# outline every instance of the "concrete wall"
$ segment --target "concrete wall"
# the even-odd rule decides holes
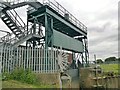
[[[91,80],[93,77],[91,74],[89,69],[87,68],[81,68],[79,72],[80,72],[79,76],[80,75],[79,81],[80,85],[80,88],[89,88],[93,85],[93,81],[92,83]]]
[[[69,80],[65,80],[61,81],[63,82],[63,88],[76,88],[76,90],[78,89],[79,90],[79,70],[77,69],[71,69],[67,71],[67,74],[71,77],[71,81]]]
[[[71,69],[66,72],[72,77],[79,77],[79,70],[77,69]]]
[[[38,79],[40,83],[47,85],[52,85],[56,87],[54,88],[60,88],[59,75],[59,73],[38,73],[37,75],[36,73],[37,79]]]
[[[118,88],[118,80],[120,80],[120,77],[115,76],[117,77],[114,76],[112,77],[108,77],[104,80],[106,80],[106,87],[111,88]]]
[[[58,73],[36,73],[36,75],[38,79],[40,82],[40,83],[48,85],[53,85],[57,87],[58,88],[60,88],[60,76],[59,78],[60,74]],[[62,81],[63,88],[78,88],[79,90],[79,76],[78,69],[72,69],[67,72],[68,74],[69,76],[70,74],[71,80],[71,81],[67,79],[63,80]]]
[[[91,68],[81,68],[80,71],[80,77],[79,82],[80,80],[79,84],[80,82],[80,87],[83,88],[93,88],[93,85],[97,85],[95,84],[98,83],[98,84],[103,86],[103,88],[118,88],[119,84],[118,83],[120,80],[120,76],[102,76],[102,74],[97,76],[100,76],[97,78],[97,82],[96,80],[96,77],[95,76],[91,70]]]
[[[93,86],[94,85],[96,84],[96,79],[94,74],[91,70],[91,68],[81,68],[79,72],[79,73],[78,75],[78,70],[72,69],[74,70],[69,70],[68,72],[71,77],[71,81],[67,80],[67,79],[62,81],[63,88],[76,88],[76,90],[80,88],[91,88],[92,90]],[[58,73],[38,73],[40,74],[36,74],[40,83],[49,85],[53,85],[57,87],[55,88],[60,88],[60,76],[59,78],[60,74]],[[101,75],[101,78],[99,74],[98,76],[100,77],[97,79],[98,80],[98,84],[101,85],[105,86],[103,88],[118,88],[118,81],[120,81],[120,77],[116,76],[102,77]],[[110,89],[106,89],[108,90]]]

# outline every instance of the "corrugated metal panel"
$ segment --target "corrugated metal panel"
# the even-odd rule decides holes
[[[75,51],[79,52],[83,52],[83,46],[82,42],[81,42],[77,40],[62,33],[55,30],[53,30],[54,36],[54,46],[56,46],[60,47],[61,46],[66,49]]]

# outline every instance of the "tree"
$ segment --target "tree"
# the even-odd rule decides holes
[[[106,64],[107,63],[110,63],[114,61],[116,61],[116,57],[109,57],[105,59]]]
[[[96,63],[97,61],[97,64],[102,64],[103,63],[102,59],[97,59],[97,60],[93,62]]]
[[[104,63],[103,62],[102,59],[97,59],[97,63],[100,64]]]
[[[120,58],[118,58],[118,61],[120,61]]]
[[[116,61],[120,63],[120,58],[117,58]]]

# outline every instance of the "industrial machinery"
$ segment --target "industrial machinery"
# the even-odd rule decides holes
[[[43,2],[36,1],[22,0],[18,0],[10,1],[8,0],[8,2],[0,2],[0,14],[1,19],[6,25],[10,30],[12,33],[3,37],[0,38],[0,58],[2,62],[2,72],[6,71],[11,72],[16,67],[23,67],[24,69],[29,68],[35,72],[39,73],[43,73],[66,72],[69,70],[78,69],[79,64],[82,66],[87,66],[89,65],[88,60],[88,55],[87,34],[87,27],[83,24],[62,6],[57,2],[56,1],[52,2],[48,0],[48,1],[43,0]],[[28,6],[27,11],[27,22],[26,25],[24,21],[21,17],[17,12],[16,9],[24,6]],[[81,62],[82,63],[78,63],[76,62]]]

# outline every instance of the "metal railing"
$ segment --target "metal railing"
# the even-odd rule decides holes
[[[13,71],[16,67],[21,67],[25,69],[29,69],[28,68],[32,70],[33,72],[40,73],[53,73],[58,72],[57,59],[58,52],[59,51],[50,49],[48,50],[39,48],[27,47],[28,48],[24,47],[16,47],[18,48],[8,47],[4,46],[4,48],[0,47],[0,58],[2,62],[2,72],[9,72]],[[48,52],[48,56],[46,57],[45,51],[46,52]]]
[[[46,1],[48,2],[43,2],[43,5],[48,5],[49,6],[57,12],[64,17],[65,17],[65,14],[68,14],[69,16],[69,21],[79,28],[86,32],[87,32],[87,27],[76,18],[68,11],[61,5],[57,2],[54,0],[54,2],[52,2],[49,0]]]
[[[14,22],[19,28],[21,31],[22,29],[24,33],[25,30],[25,24],[21,18],[20,17],[15,10],[11,10],[13,11],[10,10],[8,11],[7,12],[7,13]]]
[[[45,2],[45,0],[43,0],[42,4],[43,2],[43,5],[48,5],[49,6],[57,12],[64,17],[65,17],[65,14],[68,14],[69,16],[69,21],[82,30],[86,32],[87,32],[87,27],[83,24],[77,19],[68,11],[61,5],[57,2],[54,0],[54,2],[49,1],[51,0],[47,0],[47,2]],[[19,27],[20,26],[21,26],[23,27],[25,36],[27,36],[25,35],[31,33],[30,30],[28,32],[25,27],[26,27],[24,23],[17,13],[14,11],[13,10],[14,14],[13,13],[8,15],[12,15],[14,17],[13,20],[17,20],[16,21]],[[23,2],[34,2],[38,0],[11,0],[7,2],[10,2],[11,5],[16,4]],[[10,42],[14,43],[19,40],[15,37],[11,37],[13,38],[8,39],[8,36],[4,36],[2,39],[3,41],[3,38],[5,42]],[[14,13],[15,14],[18,16],[19,20],[15,18],[15,17]],[[20,19],[21,22],[19,22]],[[10,11],[9,13],[11,13]],[[21,24],[22,21],[22,25]]]
[[[25,2],[37,2],[37,0],[8,0],[8,3],[9,1],[11,5],[20,3]]]
[[[69,15],[69,21],[82,30],[86,32],[87,32],[87,27],[76,18],[67,10],[61,5],[57,2],[54,0],[46,0],[48,1],[44,0],[43,1],[41,0],[43,2],[39,2],[41,3],[44,5],[48,5],[49,6],[56,11],[61,15],[62,15],[64,18],[66,13],[67,14]],[[40,1],[38,0],[13,0],[12,2],[11,0],[11,5],[23,2],[38,2]]]
[[[24,32],[25,33],[26,32],[26,26],[23,21],[21,20],[21,22],[17,18],[15,18],[14,14],[10,11],[9,14],[7,13],[11,18],[13,21],[15,21],[16,25],[19,27],[20,30],[22,30],[22,32]],[[3,43],[10,43],[10,44],[14,44],[12,43],[13,41],[16,42],[16,40],[18,40],[17,37],[13,35],[13,33],[8,34],[0,38],[0,42],[3,42]],[[22,24],[20,23],[23,22]],[[23,24],[23,25],[22,25]]]
[[[36,27],[36,32],[33,32],[32,24],[31,23],[28,27],[28,31],[26,30],[27,28],[25,28],[24,34],[25,36],[20,38],[19,40],[13,33],[11,33],[6,35],[0,38],[0,42],[7,43],[11,44],[12,45],[19,41],[20,40],[21,40],[26,36],[31,34],[40,35],[38,36],[42,37],[44,36],[40,36],[42,35],[38,33],[39,29],[39,27]],[[26,27],[27,27],[27,26],[26,25]]]

